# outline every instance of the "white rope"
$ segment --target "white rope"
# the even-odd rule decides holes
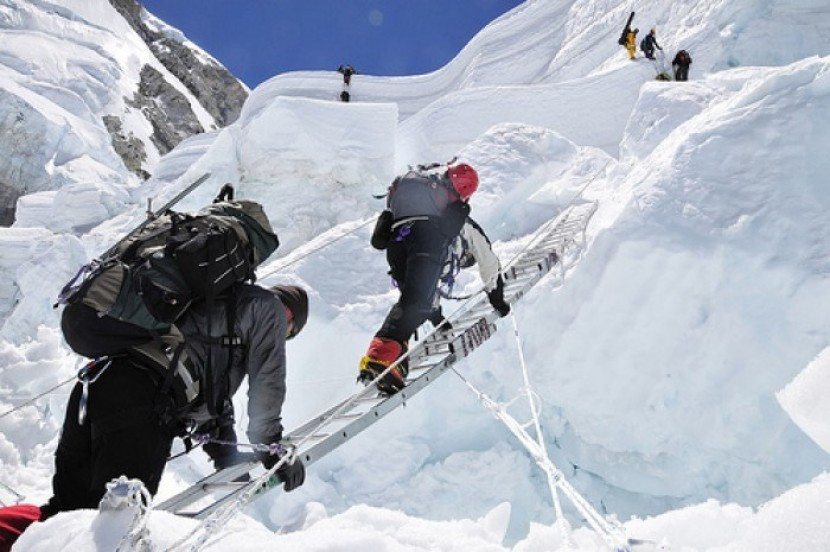
[[[172,552],[176,550],[187,550],[191,552],[197,552],[241,510],[261,489],[272,486],[272,477],[277,477],[276,472],[284,465],[289,462],[293,463],[296,453],[296,448],[292,447],[291,451],[280,458],[277,463],[253,481],[249,488],[233,501],[219,508],[205,519],[196,527],[169,547],[164,552]],[[188,541],[201,534],[192,545],[186,547]]]
[[[541,427],[538,405],[536,396],[531,387],[528,374],[516,317],[514,308],[511,312],[511,316],[520,364],[524,381],[524,388],[530,407],[537,439],[541,454],[548,459],[548,455]],[[565,543],[566,549],[572,548],[573,546],[568,525],[563,514],[557,490],[554,474],[547,470],[545,470],[548,482],[548,486],[553,500],[556,515]]]
[[[361,221],[353,228],[337,236],[330,240],[323,241],[319,246],[312,248],[305,252],[295,257],[288,256],[288,260],[284,263],[280,263],[275,267],[262,274],[258,274],[258,279],[262,280],[275,274],[319,251],[356,232],[368,224],[376,219],[378,215],[373,215]]]
[[[63,386],[75,380],[77,376],[72,376],[72,377],[52,387],[17,406],[7,411],[0,415],[0,419],[1,419],[34,403],[41,398],[53,392]]]
[[[137,479],[129,479],[124,475],[107,483],[107,492],[100,502],[99,509],[103,511],[133,510],[134,514],[129,526],[116,548],[114,552],[149,552],[154,548],[148,539],[149,533],[147,526],[148,517],[152,496],[141,481]]]
[[[519,422],[504,410],[503,406],[479,390],[453,367],[452,369],[468,387],[479,399],[481,403],[493,413],[495,417],[501,421],[527,450],[536,463],[547,474],[549,483],[561,490],[583,516],[592,528],[606,543],[610,548],[616,551],[629,551],[628,542],[624,532],[619,524],[613,525],[596,511],[566,480],[563,473],[551,461],[543,450],[542,446],[528,434]]]
[[[558,217],[554,217],[538,229],[524,247],[519,250],[509,262],[508,266],[515,264],[519,257],[532,247],[539,241],[545,237],[551,227],[559,222]],[[559,213],[564,213],[573,206],[577,199],[581,197],[587,189],[605,170],[613,159],[609,159],[578,191]]]
[[[19,504],[25,497],[24,495],[16,491],[12,488],[4,483],[0,482],[0,487],[1,487],[13,495],[14,495],[16,504]],[[0,500],[0,505],[6,506],[5,502]]]

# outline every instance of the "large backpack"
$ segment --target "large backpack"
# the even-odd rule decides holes
[[[618,45],[625,46],[627,42],[627,36],[630,31],[630,26],[634,16],[635,12],[632,11],[630,14],[621,34],[618,40]]]
[[[84,266],[60,293],[58,304],[66,304],[61,322],[65,340],[76,353],[91,358],[116,354],[151,341],[163,342],[177,333],[173,325],[193,301],[202,299],[213,301],[235,283],[255,280],[254,269],[278,248],[279,242],[260,204],[245,200],[216,202],[195,213],[167,212],[125,237],[104,255]]]
[[[387,206],[395,220],[408,217],[418,216],[441,217],[449,205],[461,199],[443,170],[437,172],[432,169],[439,168],[445,169],[444,165],[419,166],[417,170],[412,170],[394,180],[388,191]]]

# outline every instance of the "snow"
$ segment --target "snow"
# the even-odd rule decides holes
[[[77,361],[62,343],[53,298],[78,267],[140,221],[148,198],[158,207],[199,176],[211,172],[211,179],[180,205],[187,210],[203,206],[225,181],[237,183],[237,195],[262,201],[283,244],[260,271],[260,283],[297,282],[310,290],[312,311],[304,334],[288,345],[289,377],[284,419],[289,430],[355,391],[356,362],[397,294],[388,284],[385,260],[368,243],[372,219],[383,203],[372,198],[406,165],[458,156],[478,169],[482,183],[472,200],[473,214],[492,238],[503,263],[541,226],[574,201],[596,200],[600,206],[587,230],[585,255],[562,279],[547,277],[513,307],[531,380],[541,400],[548,451],[567,479],[594,507],[621,520],[629,537],[653,541],[652,549],[689,551],[824,550],[830,540],[830,418],[824,398],[830,388],[830,280],[830,193],[827,188],[830,104],[830,11],[815,0],[780,3],[653,0],[638,8],[635,24],[647,29],[653,19],[668,53],[681,41],[695,58],[690,83],[655,82],[653,65],[629,60],[615,42],[628,9],[600,1],[529,1],[490,24],[445,68],[427,75],[395,78],[362,75],[353,82],[353,103],[328,101],[340,85],[326,72],[280,74],[252,91],[239,120],[228,128],[191,138],[160,160],[154,178],[137,188],[123,176],[67,182],[59,190],[22,197],[18,225],[0,231],[0,415],[23,401],[72,377]],[[511,550],[515,552],[607,549],[565,500],[565,515],[574,530],[566,537],[555,520],[544,476],[530,457],[454,375],[450,373],[366,432],[309,468],[307,484],[291,494],[271,492],[238,515],[205,550]],[[68,387],[0,419],[0,481],[36,504],[48,498],[50,466]],[[27,531],[16,550],[103,550],[122,537],[124,524],[90,511],[64,513]],[[497,334],[457,368],[465,377],[498,401],[510,401],[523,386],[515,341],[502,320]],[[163,500],[210,471],[203,454],[194,453],[169,463],[158,498]],[[197,523],[155,511],[147,518],[153,542],[163,550]],[[60,114],[73,134],[84,135],[83,117]],[[473,290],[477,277],[465,273],[461,285]],[[238,394],[237,412],[244,413],[244,393]]]

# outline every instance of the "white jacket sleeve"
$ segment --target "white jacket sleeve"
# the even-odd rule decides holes
[[[493,291],[497,285],[497,280],[501,270],[500,261],[493,251],[489,240],[481,227],[473,220],[468,216],[462,230],[462,236],[467,242],[469,248],[478,265],[481,278],[486,292]]]

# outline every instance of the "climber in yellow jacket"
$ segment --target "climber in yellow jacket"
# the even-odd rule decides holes
[[[637,39],[638,27],[628,32],[626,39],[626,44],[625,46],[631,60],[634,60],[637,46]]]

